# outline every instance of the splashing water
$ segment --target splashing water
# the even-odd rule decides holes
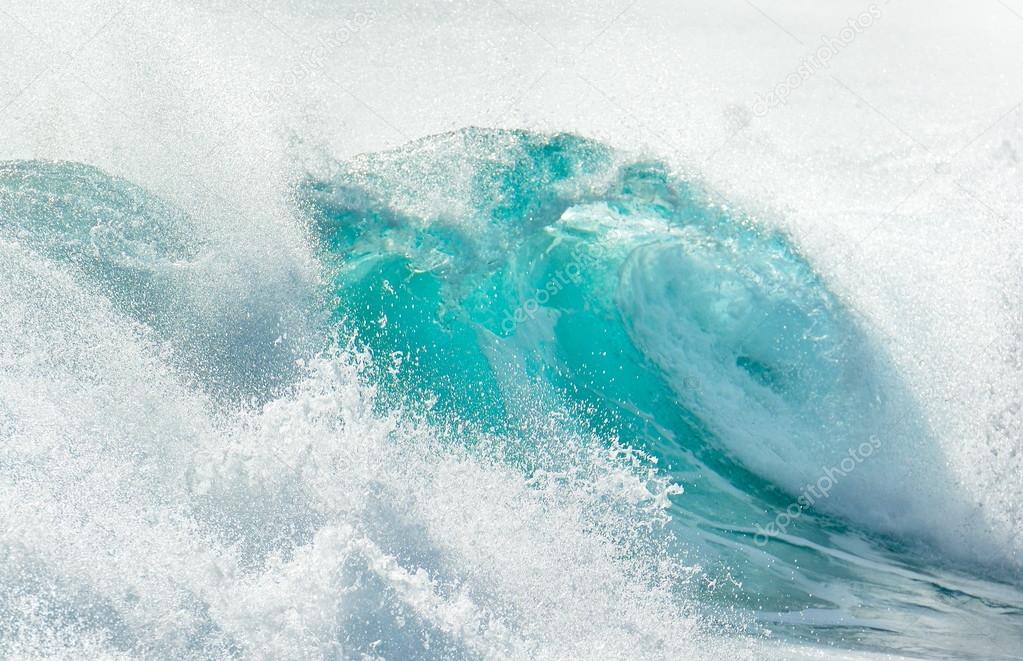
[[[791,624],[769,614],[783,603],[830,615],[836,635],[848,619],[877,620],[907,639],[919,620],[879,613],[886,600],[920,598],[912,545],[943,543],[923,504],[944,492],[901,489],[880,434],[931,462],[887,372],[878,350],[782,236],[761,230],[653,162],[632,162],[604,146],[571,136],[468,130],[336,166],[326,178],[309,177],[298,194],[316,235],[327,283],[284,270],[261,277],[259,303],[220,287],[229,237],[206,235],[186,214],[122,180],[72,163],[14,162],[2,165],[4,299],[5,507],[20,524],[6,538],[4,643],[12,654],[58,646],[134,654],[433,655],[507,656],[681,654],[706,646],[713,628]],[[764,544],[752,533],[786,506],[824,461],[843,466],[843,448],[864,445],[879,452],[836,478],[827,495]],[[966,626],[984,614],[965,610],[935,621],[934,626]],[[862,563],[882,564],[901,581],[881,584]],[[783,575],[797,565],[804,588],[784,587]],[[867,646],[905,644],[880,633]],[[855,608],[845,590],[868,602]]]
[[[0,128],[12,140],[0,172],[0,657],[129,658],[867,658],[886,654],[946,658],[1010,658],[1023,636],[1020,531],[1013,480],[975,494],[996,475],[1012,475],[1014,409],[1004,407],[991,426],[1000,473],[982,460],[964,474],[918,383],[839,277],[808,255],[806,237],[744,196],[730,199],[654,150],[627,150],[573,133],[464,128],[352,157],[328,145],[333,107],[292,107],[300,94],[330,98],[329,65],[306,57],[311,89],[279,76],[268,108],[253,110],[247,85],[279,74],[250,41],[209,35],[208,11],[185,4],[168,9],[143,4],[61,31],[26,17],[23,29],[52,35],[54,50],[96,34],[81,56],[110,75],[81,99],[128,98],[180,132],[150,153],[108,126],[64,141],[57,128],[113,121],[93,106],[35,105],[45,127]],[[378,14],[371,10],[323,43],[356,47],[371,36]],[[80,97],[73,74],[39,82],[43,99]],[[337,18],[270,13],[279,33]],[[240,25],[260,17],[227,5],[216,10]],[[104,42],[104,28],[132,36]],[[232,144],[210,135],[255,136]],[[34,17],[31,7],[15,6],[12,16]]]

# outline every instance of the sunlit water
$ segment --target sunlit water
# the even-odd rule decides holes
[[[710,658],[923,656],[937,658],[1013,658],[1023,638],[1014,409],[990,415],[989,455],[964,471],[900,347],[834,273],[804,249],[816,245],[766,204],[721,192],[697,169],[676,167],[656,149],[625,149],[569,131],[461,128],[352,157],[321,147],[304,114],[262,156],[198,130],[161,146],[135,179],[110,144],[94,146],[78,134],[61,148],[61,119],[11,133],[15,145],[0,166],[0,558],[0,656],[279,658]],[[238,47],[210,35],[200,91],[139,102],[151,117],[252,128],[271,121],[265,114],[225,112],[216,76],[232,69],[211,52]],[[180,45],[204,33],[194,7],[164,16],[145,6],[120,17],[144,45],[160,20]],[[150,70],[126,74],[132,90],[174,80],[190,61],[153,59],[128,47]],[[67,73],[44,94],[102,97],[104,91],[83,92]],[[382,17],[370,12],[367,25],[348,23],[343,48]],[[286,117],[296,86],[270,101]],[[209,159],[226,164],[227,176],[210,173]],[[34,28],[26,6],[13,10]],[[119,52],[117,40],[94,51]],[[19,116],[33,116],[29,95]]]

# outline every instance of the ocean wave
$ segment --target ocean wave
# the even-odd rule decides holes
[[[1014,588],[968,575],[1015,576],[1012,541],[974,516],[942,469],[942,455],[872,332],[782,234],[665,166],[571,134],[466,129],[305,173],[291,196],[317,266],[286,250],[273,255],[242,219],[203,223],[165,199],[87,165],[66,162],[16,161],[0,163],[0,336],[1,503],[11,522],[0,538],[0,651],[7,655],[215,657],[332,656],[561,658],[567,656],[813,656],[815,651],[763,642],[764,629],[803,634],[788,612],[810,613],[815,636],[837,635],[854,620],[877,631],[866,648],[909,649],[932,631],[966,631],[992,611],[1021,603]],[[948,593],[971,594],[984,605],[921,621],[913,607],[939,608]],[[975,541],[968,549],[943,532],[952,525]],[[1017,633],[1010,621],[991,639],[996,647]]]

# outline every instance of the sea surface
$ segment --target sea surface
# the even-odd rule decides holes
[[[1023,261],[1020,85],[1015,83],[1023,21],[1004,7],[854,5],[807,10],[788,3],[719,7],[714,3],[388,3],[345,6],[299,3],[16,3],[0,14],[0,242],[0,658],[852,658],[1018,659],[1023,645]]]

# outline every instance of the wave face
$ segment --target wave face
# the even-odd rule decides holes
[[[0,654],[10,656],[479,658],[650,657],[813,657],[834,643],[883,652],[995,658],[1023,634],[1020,567],[1010,542],[962,502],[925,422],[870,331],[783,235],[655,161],[633,157],[577,135],[468,129],[340,163],[302,177],[291,198],[307,238],[306,252],[269,254],[243,223],[206,223],[133,184],[82,164],[33,161],[0,162],[0,430],[0,504],[11,522],[0,534]],[[983,644],[964,645],[980,627],[991,633]],[[946,532],[951,526],[974,542],[966,548]]]
[[[572,136],[471,130],[424,141],[396,152],[357,159],[323,181],[311,181],[305,189],[328,259],[335,259],[338,317],[384,361],[395,360],[396,383],[408,395],[437,397],[436,408],[505,432],[542,411],[572,408],[594,425],[635,436],[650,428],[653,443],[703,454],[728,451],[755,472],[794,490],[808,481],[817,461],[890,430],[887,397],[872,346],[849,314],[780,233],[764,231],[688,182],[670,177],[663,163],[625,162],[601,145]],[[545,393],[524,406],[521,393]]]
[[[309,180],[303,195],[333,274],[338,305],[334,317],[372,351],[402,397],[430,398],[435,411],[504,435],[563,409],[586,428],[644,446],[683,474],[709,466],[744,491],[764,496],[780,489],[794,497],[819,479],[823,469],[853,455],[855,463],[813,507],[891,533],[939,538],[945,520],[932,519],[930,503],[943,496],[940,460],[880,349],[780,232],[769,231],[655,161],[636,161],[576,136],[472,129],[425,140],[389,153],[358,158],[335,169],[325,180]],[[931,471],[931,487],[906,489],[898,476],[908,462]]]

